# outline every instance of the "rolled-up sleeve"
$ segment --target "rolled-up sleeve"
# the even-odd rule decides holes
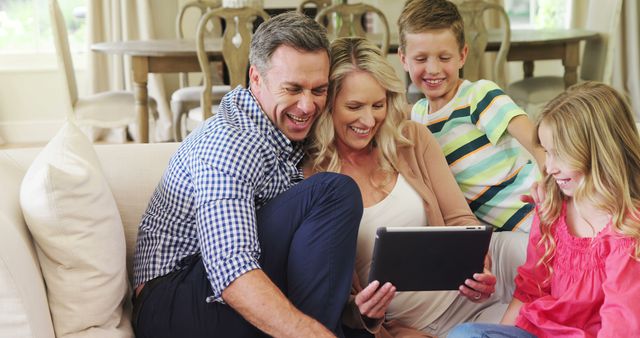
[[[207,272],[215,300],[220,302],[223,290],[238,277],[247,272],[259,268],[260,247],[257,233],[255,195],[257,182],[261,182],[265,164],[261,155],[260,149],[253,140],[237,135],[226,135],[229,140],[225,147],[196,153],[192,161],[194,180],[197,231],[203,263]]]

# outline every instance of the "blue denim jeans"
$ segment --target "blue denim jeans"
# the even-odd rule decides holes
[[[536,336],[522,329],[515,326],[495,324],[479,323],[465,323],[456,326],[448,333],[447,338],[536,338]]]

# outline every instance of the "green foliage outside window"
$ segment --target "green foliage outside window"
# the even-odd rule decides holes
[[[512,27],[543,28],[566,28],[568,15],[567,11],[570,0],[503,0],[505,8],[510,19]]]
[[[53,51],[53,41],[48,0],[0,0],[0,54],[40,53]],[[86,39],[86,20],[84,13],[86,0],[59,0],[69,35],[69,40],[72,50],[83,50]]]
[[[534,26],[537,28],[561,28],[566,27],[567,17],[566,8],[567,10],[567,0],[537,0],[537,10],[534,17]]]

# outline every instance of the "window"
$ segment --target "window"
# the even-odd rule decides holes
[[[53,60],[53,53],[54,49],[48,0],[0,0],[0,58],[3,64],[3,68],[12,68],[12,64],[16,67],[30,67],[24,64],[33,64],[33,68],[42,67],[35,60]],[[59,0],[69,35],[69,41],[72,52],[81,52],[85,49],[86,35],[86,29],[85,8],[86,0]]]
[[[568,28],[569,20],[569,15],[571,8],[571,0],[504,0],[504,5],[511,22],[511,28]]]

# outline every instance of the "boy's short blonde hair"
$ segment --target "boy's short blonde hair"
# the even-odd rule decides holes
[[[406,43],[406,34],[422,33],[429,30],[442,29],[450,29],[456,38],[460,51],[464,48],[465,43],[464,30],[464,22],[455,4],[446,0],[407,0],[398,21],[400,43],[399,47],[404,54]]]

